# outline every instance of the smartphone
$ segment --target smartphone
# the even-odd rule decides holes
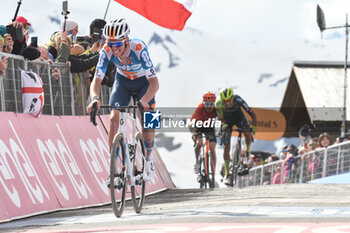
[[[68,9],[68,0],[63,0],[62,3],[62,15],[68,15],[69,14]]]
[[[31,46],[36,47],[38,46],[38,37],[31,37]]]
[[[21,27],[16,28],[11,24],[12,25],[7,25],[6,28],[6,32],[10,34],[14,42],[16,40],[20,41],[23,40],[23,32]]]

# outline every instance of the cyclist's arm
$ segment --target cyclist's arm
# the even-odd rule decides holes
[[[216,100],[215,104],[215,108],[218,120],[220,120],[223,124],[226,123],[225,118],[224,120],[224,115],[223,113],[224,107],[221,100],[219,99],[217,100]]]
[[[94,78],[90,86],[90,95],[91,101],[89,105],[87,107],[87,112],[89,115],[91,111],[93,106],[94,102],[97,102],[97,111],[98,113],[101,105],[101,102],[98,97],[99,97],[99,91],[101,84],[102,80],[98,78]]]
[[[101,101],[99,99],[99,91],[101,84],[102,81],[105,75],[110,58],[110,57],[104,49],[100,51],[99,59],[98,64],[97,64],[93,80],[90,86],[90,95],[91,101],[86,110],[87,110],[88,114],[91,112],[94,102],[97,102],[97,113],[99,110],[101,105]]]
[[[195,111],[192,115],[190,119],[191,123],[193,119],[194,120],[196,121],[197,120],[200,113],[199,112],[199,108],[198,106],[195,110]],[[192,134],[195,133],[195,128],[191,126],[193,125],[189,124],[188,127],[190,131]]]
[[[140,101],[144,107],[148,107],[148,104],[150,100],[154,97],[159,88],[159,84],[158,79],[156,76],[152,78],[148,78],[149,86],[145,94],[140,100]],[[149,107],[151,107],[150,105]]]
[[[241,103],[241,105],[244,109],[252,118],[252,122],[253,126],[257,127],[257,118],[255,113],[254,112],[242,98],[238,96],[236,96],[237,100]]]
[[[252,122],[253,126],[255,126],[256,128],[257,124],[257,119],[256,115],[253,110],[251,110],[251,114],[250,114],[252,118]]]

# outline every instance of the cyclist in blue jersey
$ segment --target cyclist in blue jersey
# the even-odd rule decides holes
[[[141,103],[146,111],[154,109],[155,105],[155,95],[159,87],[158,79],[147,49],[146,45],[142,40],[129,38],[130,29],[125,19],[115,19],[105,25],[103,31],[103,35],[106,40],[106,44],[100,52],[99,60],[96,69],[94,77],[90,87],[90,96],[92,101],[87,107],[87,112],[90,113],[95,102],[97,103],[97,112],[99,111],[101,104],[99,97],[99,90],[107,68],[109,61],[113,62],[117,69],[116,75],[110,98],[110,105],[117,106],[126,106],[130,103],[132,93],[137,92],[138,99]],[[143,135],[147,152],[146,165],[146,175],[143,179],[148,182],[154,178],[154,164],[152,152],[154,144],[155,131],[152,129],[143,129]],[[119,116],[120,114],[118,110],[112,110],[110,114],[108,141],[111,148],[113,139],[119,128]],[[109,178],[107,182],[109,186]],[[117,154],[119,153],[118,147]]]

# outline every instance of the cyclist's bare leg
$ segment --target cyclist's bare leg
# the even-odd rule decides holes
[[[109,146],[110,148],[112,147],[113,139],[115,135],[118,131],[119,127],[119,120],[120,112],[117,110],[112,110],[110,114],[109,124],[108,139]]]
[[[249,132],[243,132],[244,136],[245,136],[246,144],[247,147],[246,150],[248,157],[247,159],[250,159],[250,151],[252,140],[251,133]]]
[[[195,149],[195,154],[196,164],[199,160],[199,157],[201,148],[203,145],[203,141],[202,137],[198,137],[196,141],[196,145],[194,151]]]
[[[215,148],[216,146],[216,142],[210,142],[209,145],[210,151],[212,155],[212,157],[214,164],[214,172],[215,174],[216,164],[216,152]]]
[[[149,156],[152,156],[153,144],[154,146],[155,130],[153,129],[143,129],[142,133],[144,140],[147,152],[147,156],[146,160],[152,159],[154,159]]]

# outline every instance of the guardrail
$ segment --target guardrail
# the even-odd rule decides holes
[[[275,184],[294,183],[306,183],[309,181],[320,178],[350,172],[350,140],[342,143],[330,146],[325,149],[317,149],[308,153],[294,157],[288,161],[289,160],[278,161],[255,167],[250,170],[249,175],[239,177],[238,187],[254,186]]]
[[[37,60],[31,61],[26,60],[21,56],[4,53],[0,53],[0,60],[5,57],[8,57],[8,66],[5,77],[0,79],[0,111],[7,111],[19,113],[23,112],[22,102],[21,79],[21,70],[28,70],[37,73],[41,78],[43,82],[44,94],[44,106],[41,114],[50,115],[86,115],[86,107],[89,101],[89,76],[87,72],[79,73],[71,73],[69,67],[66,63],[55,63],[51,64],[45,61],[41,61]],[[102,85],[100,97],[104,103],[108,103],[111,90],[108,86]],[[102,113],[107,113],[108,110],[102,110]],[[60,75],[55,75],[55,73],[59,73]]]

